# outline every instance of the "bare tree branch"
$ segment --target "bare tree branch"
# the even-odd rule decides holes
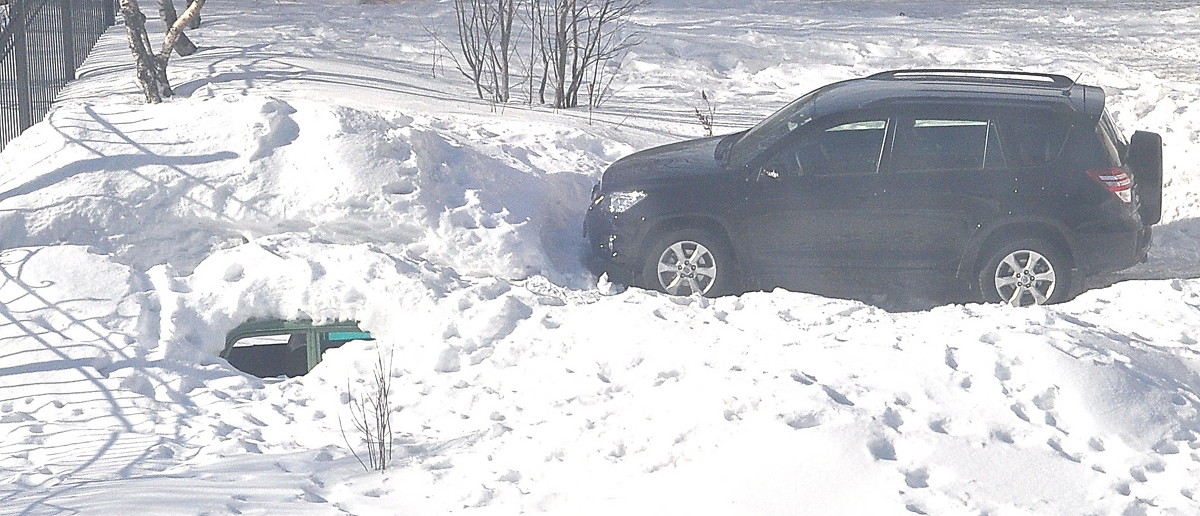
[[[183,28],[192,22],[199,14],[200,9],[204,6],[205,0],[194,0],[188,6],[181,17],[178,19],[168,28],[164,42],[159,54],[159,57],[165,66],[170,57],[172,51],[182,33]]]
[[[159,11],[161,17],[166,25],[170,27],[174,25],[178,18],[177,12],[174,7],[173,0],[159,0],[160,7]],[[180,31],[178,39],[174,45],[175,52],[181,56],[186,56],[194,54],[198,49],[185,34]]]

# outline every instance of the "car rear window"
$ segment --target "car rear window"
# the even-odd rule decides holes
[[[1100,138],[1106,154],[1108,155],[1111,166],[1121,166],[1127,153],[1128,143],[1123,133],[1105,109],[1101,117],[1097,126],[1097,134]]]
[[[997,118],[996,122],[1003,152],[1009,166],[1018,167],[1026,167],[1042,165],[1054,160],[1060,154],[1067,137],[1069,126],[1062,117],[1047,111],[1017,111]]]

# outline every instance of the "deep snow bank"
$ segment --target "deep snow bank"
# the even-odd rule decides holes
[[[509,124],[417,119],[397,113],[377,113],[307,101],[245,96],[224,96],[152,106],[82,104],[61,108],[12,144],[0,160],[0,167],[7,171],[0,186],[0,241],[11,247],[69,242],[94,247],[140,269],[167,262],[184,274],[215,250],[237,245],[263,235],[301,231],[313,238],[340,243],[377,243],[396,253],[444,265],[463,275],[520,278],[537,273],[579,285],[582,274],[577,266],[583,207],[600,166],[630,149],[569,127],[541,126],[516,133]]]
[[[81,479],[122,480],[132,487],[164,483],[160,471],[212,492],[188,494],[188,501],[204,508],[239,492],[291,514],[335,502],[358,514],[376,507],[430,514],[468,505],[489,512],[545,511],[563,514],[688,512],[719,513],[730,507],[762,514],[857,511],[894,514],[905,506],[928,513],[1032,511],[1058,514],[1149,509],[1188,512],[1194,505],[1200,430],[1196,423],[1200,379],[1192,334],[1200,301],[1200,281],[1125,282],[1061,307],[1018,310],[1000,306],[945,307],[915,314],[892,314],[854,302],[779,291],[719,299],[675,298],[634,290],[610,296],[564,289],[536,276],[518,284],[495,278],[462,278],[431,265],[389,255],[370,245],[321,244],[283,235],[216,252],[187,277],[174,277],[162,266],[143,276],[77,246],[6,250],[3,257],[4,342],[9,365],[2,405],[11,501],[34,504],[29,494],[76,492]],[[380,340],[330,351],[322,365],[306,377],[268,384],[238,374],[213,358],[226,330],[250,316],[360,319]],[[359,392],[378,350],[391,350],[400,444],[397,469],[385,477],[345,477],[357,467],[340,434],[349,395]],[[275,478],[259,486],[221,487],[219,478]],[[257,456],[275,457],[278,468],[259,469]],[[242,464],[215,476],[210,464]]]

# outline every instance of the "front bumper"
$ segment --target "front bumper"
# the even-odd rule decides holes
[[[583,258],[583,263],[587,269],[597,276],[607,273],[610,281],[630,285],[637,281],[641,262],[640,254],[646,234],[646,222],[644,218],[625,214],[613,214],[593,203],[585,217],[584,230],[588,246]]]

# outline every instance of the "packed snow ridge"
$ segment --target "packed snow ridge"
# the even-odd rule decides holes
[[[593,111],[479,103],[431,37],[454,34],[452,2],[434,1],[370,5],[235,0],[213,7],[193,36],[202,50],[170,64],[179,97],[159,105],[141,105],[121,29],[110,30],[47,118],[6,147],[0,161],[0,514],[758,514],[1198,514],[1200,510],[1200,159],[1200,80],[1192,59],[1200,47],[1200,8],[1167,0],[1147,6],[1056,2],[655,2],[633,20],[644,42],[625,58],[610,102]],[[635,150],[702,134],[693,114],[704,93],[715,100],[718,130],[739,130],[817,85],[892,68],[949,66],[1025,69],[1066,74],[1105,88],[1119,124],[1164,135],[1166,208],[1147,264],[1097,281],[1093,289],[1067,304],[1023,309],[972,303],[896,312],[861,302],[776,290],[715,299],[673,297],[596,280],[579,265],[588,192],[606,165]],[[257,319],[356,321],[376,338],[330,350],[311,374],[286,380],[262,380],[238,371],[218,356],[231,328]],[[379,357],[391,358],[396,462],[384,473],[364,472],[353,454],[362,444],[347,428],[350,401],[366,390]]]

